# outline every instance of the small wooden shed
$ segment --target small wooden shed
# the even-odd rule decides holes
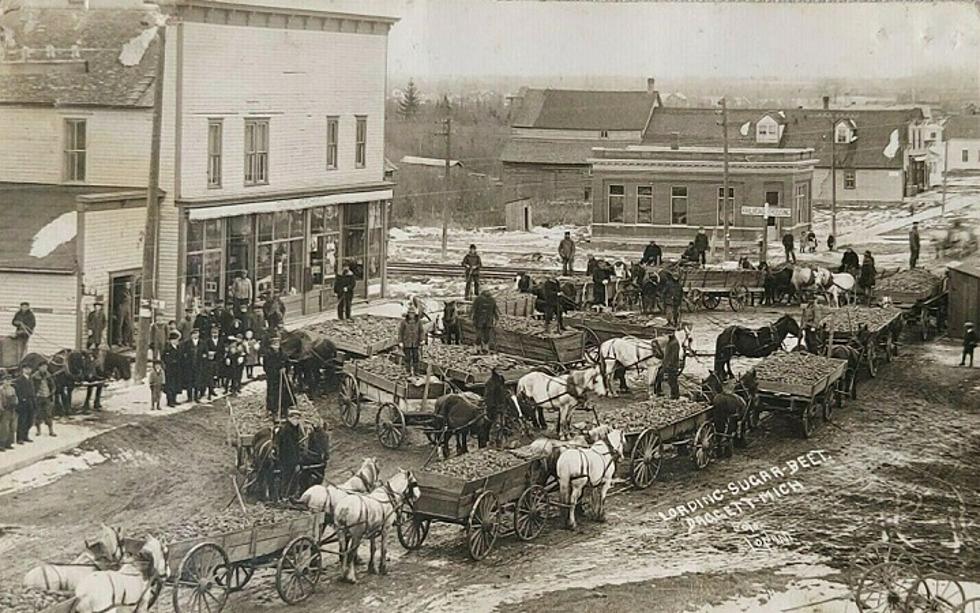
[[[976,325],[980,325],[980,262],[973,263],[961,263],[948,266],[949,280],[948,284],[949,294],[949,336],[962,339],[965,322],[972,322]]]
[[[530,199],[521,199],[505,203],[505,211],[506,229],[509,231],[530,231],[533,226],[532,217],[532,208]]]

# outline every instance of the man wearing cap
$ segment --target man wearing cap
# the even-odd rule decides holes
[[[286,411],[295,404],[289,385],[283,383],[287,359],[280,346],[280,340],[277,334],[273,334],[269,341],[269,346],[263,356],[263,368],[266,374],[266,408],[276,418],[282,418]]]
[[[12,324],[15,329],[14,337],[17,339],[17,348],[18,354],[16,360],[19,364],[20,361],[27,352],[28,343],[30,338],[34,333],[36,328],[36,319],[30,307],[29,303],[25,301],[20,304],[20,308],[15,314],[12,320]]]
[[[356,284],[356,279],[349,265],[345,264],[341,272],[336,278],[334,282],[334,291],[337,297],[337,313],[338,319],[350,319],[351,315],[351,307]]]
[[[466,283],[465,288],[465,299],[469,300],[471,296],[480,295],[479,273],[482,266],[482,261],[479,255],[475,244],[470,244],[468,253],[464,257],[461,264],[464,269],[465,279]]]
[[[406,369],[410,375],[417,374],[419,369],[420,355],[420,345],[424,342],[425,334],[423,326],[414,307],[409,307],[403,320],[399,326],[398,337],[404,353]]]
[[[104,310],[102,299],[96,299],[92,309],[88,314],[86,318],[86,327],[88,334],[86,344],[86,349],[93,349],[102,345],[103,341],[103,336],[106,326],[106,316]]]
[[[231,286],[231,295],[235,313],[240,312],[242,306],[251,304],[253,300],[253,286],[247,275],[247,271],[243,270],[238,273]]]
[[[706,264],[706,255],[709,249],[709,239],[705,231],[704,227],[699,227],[698,231],[694,239],[694,245],[697,255],[698,260],[702,266]]]
[[[18,399],[17,412],[18,419],[17,430],[17,444],[32,442],[29,436],[31,427],[34,423],[36,411],[36,396],[31,376],[33,371],[30,366],[21,366],[20,375],[15,379],[13,386]]]
[[[162,360],[164,371],[164,392],[166,396],[168,407],[174,407],[178,404],[177,397],[180,391],[182,383],[181,362],[181,349],[179,344],[181,339],[181,333],[178,331],[171,331],[168,336],[168,342],[162,352]]]
[[[196,402],[202,397],[206,387],[206,372],[204,366],[204,344],[200,337],[200,332],[199,328],[194,328],[189,339],[181,345],[180,364],[183,372],[181,376],[189,401]]]
[[[17,412],[18,406],[18,399],[10,377],[6,371],[0,370],[0,451],[4,451],[12,448],[16,441],[18,422]]]
[[[969,358],[969,366],[973,368],[973,354],[980,338],[974,326],[973,322],[966,322],[965,326],[965,330],[963,338],[963,350],[961,358],[960,366],[964,366],[968,356]]]

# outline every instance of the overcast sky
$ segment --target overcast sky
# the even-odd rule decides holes
[[[777,77],[808,79],[823,77],[902,77],[946,67],[977,71],[980,54],[980,11],[970,3],[832,3],[826,4],[615,2],[566,2],[461,0],[309,0],[330,8],[395,15],[401,18],[390,35],[389,72],[394,76],[434,77],[500,75],[648,75],[660,77]]]

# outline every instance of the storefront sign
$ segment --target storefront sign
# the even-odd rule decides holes
[[[391,189],[373,191],[348,193],[281,200],[196,208],[189,208],[189,220],[195,221],[224,218],[241,215],[305,209],[334,204],[363,203],[391,199],[393,193]]]

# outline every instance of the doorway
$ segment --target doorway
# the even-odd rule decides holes
[[[128,270],[114,273],[110,273],[109,294],[107,301],[108,337],[110,345],[129,347],[135,347],[136,324],[138,320],[141,289],[141,270]]]
[[[765,191],[765,203],[771,208],[778,207],[780,202],[780,191]],[[769,230],[767,235],[769,241],[773,239],[772,233],[775,232],[781,235],[782,231],[783,218],[779,217],[776,217],[776,227],[770,226],[773,230]]]

